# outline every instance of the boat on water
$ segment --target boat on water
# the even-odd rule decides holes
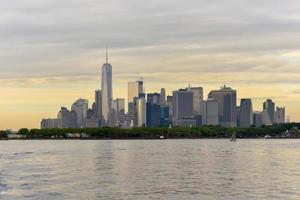
[[[268,139],[273,138],[269,135],[264,135],[266,136],[263,138]]]
[[[236,132],[233,132],[230,140],[231,142],[235,142],[236,140]]]

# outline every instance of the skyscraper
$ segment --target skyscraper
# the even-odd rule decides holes
[[[70,111],[66,108],[65,107],[61,107],[61,109],[57,115],[57,120],[58,118],[59,123],[58,127],[61,128],[77,128],[77,115],[75,111]]]
[[[214,90],[209,93],[208,97],[211,98],[215,99],[218,103],[219,113],[219,119],[220,125],[224,126],[225,127],[235,127],[237,123],[236,114],[236,90],[233,90],[229,87],[224,86],[219,90]]]
[[[71,108],[71,110],[76,112],[77,118],[77,127],[81,127],[79,128],[85,127],[85,123],[87,118],[88,104],[88,100],[84,99],[80,99],[82,98],[79,99],[75,102],[73,104]]]
[[[47,118],[49,119],[42,119],[41,124],[41,129],[46,129],[55,128],[59,128],[60,123],[61,125],[61,120],[57,119],[53,119]]]
[[[173,109],[173,96],[167,96],[167,99],[166,104],[169,108],[169,116],[171,121],[172,121]]]
[[[252,103],[251,99],[241,99],[239,115],[239,126],[242,127],[251,127],[249,126],[253,125],[253,112]]]
[[[201,87],[189,87],[191,88],[186,88],[192,91],[193,93],[193,100],[194,114],[196,115],[200,115],[201,109],[201,104],[203,100],[203,88]]]
[[[108,63],[108,54],[106,50],[106,62],[102,67],[102,78],[101,82],[102,100],[102,114],[105,121],[105,123],[107,123],[109,119],[109,115],[112,107],[113,94],[112,93],[112,68],[111,64]]]
[[[96,104],[95,108],[96,116],[99,120],[102,118],[102,94],[101,90],[96,90],[95,93],[95,106]]]
[[[202,125],[219,125],[219,120],[218,107],[218,103],[216,100],[212,99],[207,99],[207,101],[202,101],[201,106],[201,117]]]
[[[253,123],[255,127],[261,127],[262,125],[262,113],[258,111],[257,111],[253,113]]]
[[[114,100],[113,101],[112,109],[116,111],[116,121],[119,122],[120,122],[120,116],[125,114],[125,99],[123,98],[118,98]]]
[[[128,103],[133,102],[135,97],[139,98],[142,93],[143,95],[143,81],[141,80],[133,82],[128,82]]]
[[[270,116],[267,110],[265,108],[261,113],[261,117],[262,125],[271,126],[273,124],[270,118]]]
[[[159,93],[148,93],[147,96],[147,103],[146,107],[147,117],[147,127],[151,127],[160,126],[161,124],[161,108],[160,104],[161,96]]]
[[[163,106],[166,104],[166,92],[165,88],[161,88],[160,97],[160,105]]]
[[[194,115],[193,96],[193,92],[189,90],[181,89],[177,91],[173,91],[173,117],[172,115],[173,120],[173,124],[177,126],[185,126],[196,125],[196,121]]]
[[[269,118],[272,124],[274,124],[275,120],[275,103],[270,99],[266,100],[263,104],[263,109],[266,110],[269,116]]]
[[[160,93],[148,93],[147,96],[147,103],[155,104],[160,105],[161,96]]]
[[[276,107],[276,123],[281,124],[281,123],[285,123],[285,107]]]
[[[137,101],[137,124],[139,127],[143,127],[146,126],[146,102],[145,98],[139,98]]]

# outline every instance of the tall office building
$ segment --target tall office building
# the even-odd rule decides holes
[[[112,68],[111,64],[108,63],[108,54],[106,50],[106,62],[102,67],[102,78],[101,83],[102,101],[102,115],[105,122],[106,123],[107,123],[109,119],[109,115],[112,107],[113,96],[112,91]]]
[[[257,111],[253,113],[253,125],[256,127],[261,127],[262,125],[262,113],[258,111]]]
[[[137,125],[140,127],[145,127],[146,125],[146,102],[145,98],[141,98],[137,99]]]
[[[164,106],[165,104],[166,106],[166,92],[165,88],[161,88],[160,97],[160,105]]]
[[[268,110],[264,109],[261,113],[261,117],[262,125],[271,126],[273,124],[270,118],[270,116],[268,112]]]
[[[200,115],[201,113],[201,105],[203,104],[201,104],[203,100],[203,88],[201,87],[191,87],[187,88],[187,89],[192,91],[193,93],[193,98],[194,114],[196,115]]]
[[[201,104],[201,113],[200,111],[202,125],[219,125],[219,120],[218,107],[218,103],[216,100],[212,99],[207,99],[207,101],[202,101]]]
[[[196,125],[196,121],[194,115],[193,96],[193,92],[189,90],[181,89],[177,91],[173,91],[173,117],[172,115],[173,120],[173,124],[176,126],[185,126]]]
[[[147,111],[147,127],[153,127],[160,126],[161,124],[161,105],[160,107],[161,99],[161,94],[157,93],[148,93],[147,96],[146,113]]]
[[[113,101],[112,109],[115,110],[116,114],[116,121],[119,122],[122,120],[120,119],[123,115],[124,117],[125,111],[125,99],[123,98],[118,98],[114,100]]]
[[[172,122],[173,108],[173,96],[167,96],[167,100],[166,104],[169,108],[169,117]]]
[[[229,87],[224,86],[219,90],[214,90],[209,93],[208,98],[210,98],[214,99],[218,102],[219,116],[219,121],[221,126],[228,127],[235,127],[237,123],[236,110],[236,90],[233,90]]]
[[[70,111],[66,108],[65,107],[61,107],[61,109],[57,115],[57,118],[59,122],[58,128],[77,128],[77,115],[75,111]]]
[[[133,82],[128,82],[128,103],[133,102],[135,97],[138,98],[143,94],[143,81],[141,80]]]
[[[160,105],[161,95],[160,93],[148,93],[147,96],[147,101],[148,103]]]
[[[236,116],[236,126],[239,127],[240,125],[240,106],[237,106],[235,110]]]
[[[47,118],[49,119],[42,119],[41,124],[41,129],[48,129],[55,128],[59,128],[60,120],[58,119],[53,119]]]
[[[96,90],[95,93],[95,113],[96,117],[100,120],[102,117],[102,94],[101,90]]]
[[[266,110],[269,116],[269,118],[272,124],[274,124],[275,120],[275,103],[270,99],[266,100],[263,104],[263,109]]]
[[[242,127],[251,127],[249,126],[253,125],[253,110],[252,103],[251,99],[241,99],[239,114],[239,126]]]
[[[160,106],[160,126],[169,126],[170,124],[170,116],[169,107],[167,106]]]
[[[280,124],[285,123],[285,107],[276,107],[276,123]]]
[[[88,106],[88,100],[79,98],[76,102],[74,102],[71,108],[71,110],[76,112],[77,118],[77,127],[81,127],[79,128],[85,127],[85,123],[87,118]]]

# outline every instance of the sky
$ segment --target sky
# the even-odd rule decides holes
[[[23,127],[38,128],[42,118],[55,118],[61,105],[69,107],[80,97],[88,99],[91,106],[94,96],[94,91],[100,88],[100,69],[105,60],[105,46],[109,45],[109,61],[113,67],[113,96],[127,98],[127,82],[143,77],[146,92],[154,92],[165,86],[168,94],[177,89],[186,87],[189,82],[194,86],[202,86],[206,98],[208,92],[225,84],[237,90],[238,99],[245,98],[252,98],[255,110],[261,110],[263,101],[271,97],[278,106],[286,106],[286,111],[292,121],[300,121],[300,5],[298,0],[168,0],[153,0],[149,1],[133,0],[15,0],[0,0],[0,129],[12,128],[16,130]]]

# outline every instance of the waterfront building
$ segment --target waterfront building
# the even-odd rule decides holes
[[[106,63],[103,64],[102,69],[101,91],[102,93],[102,115],[105,122],[106,123],[108,122],[109,118],[109,116],[112,106],[113,95],[112,90],[112,66],[109,62],[108,64],[108,54],[106,50]]]
[[[55,128],[59,128],[59,126],[61,123],[59,119],[53,119],[47,118],[49,119],[42,119],[41,124],[41,129],[48,129]]]
[[[75,111],[70,111],[66,108],[65,107],[61,107],[61,109],[58,114],[57,117],[58,120],[60,124],[59,124],[58,128],[77,128],[77,115]]]
[[[236,116],[236,126],[239,127],[240,127],[240,106],[237,106],[235,110]]]
[[[272,124],[274,124],[275,120],[275,103],[270,99],[266,100],[263,104],[263,109],[267,111],[267,113],[269,116],[269,118]]]
[[[97,117],[90,117],[92,118],[88,118],[86,121],[86,123],[85,127],[88,128],[97,128],[101,126],[101,123]]]
[[[193,92],[189,90],[183,89],[179,89],[181,90],[173,91],[172,108],[173,106],[173,117],[172,115],[173,120],[172,121],[175,126],[194,126],[196,125],[196,121],[194,115],[193,96]]]
[[[257,111],[253,113],[253,125],[256,127],[261,127],[263,123],[262,120],[262,113],[258,111]]]
[[[211,91],[208,95],[208,99],[209,98],[215,99],[218,103],[219,115],[219,121],[221,126],[228,127],[234,127],[237,125],[236,108],[236,90],[233,90],[229,87],[224,86],[219,90],[215,90]]]
[[[253,110],[252,103],[251,99],[241,99],[240,107],[239,112],[239,118],[238,116],[239,122],[239,127],[249,127],[253,125]]]
[[[265,109],[265,110],[262,111],[261,116],[262,121],[262,125],[271,126],[273,124],[270,118],[270,116],[268,112],[269,111]]]
[[[161,125],[161,108],[159,104],[154,104],[147,102],[146,106],[147,120],[147,127],[156,127]]]
[[[285,123],[285,107],[276,107],[276,123],[280,124]]]
[[[218,103],[216,100],[212,99],[207,99],[207,101],[202,101],[201,104],[201,108],[202,108],[200,113],[201,117],[201,124],[204,125],[219,125],[219,115],[218,111],[219,111],[218,107]]]
[[[77,127],[81,127],[79,128],[85,127],[85,123],[87,118],[88,106],[88,100],[79,98],[76,102],[74,102],[71,108],[71,110],[76,112],[77,120]]]

